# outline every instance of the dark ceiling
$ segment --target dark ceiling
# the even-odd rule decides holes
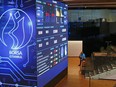
[[[116,0],[58,0],[68,4],[69,8],[76,8],[80,7],[89,8],[116,8]]]

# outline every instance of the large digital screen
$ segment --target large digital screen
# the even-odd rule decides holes
[[[64,4],[57,1],[51,0],[0,0],[0,87],[43,87],[65,69],[67,68],[68,62],[67,57],[68,53],[67,52],[68,48],[67,39],[68,39],[67,34],[67,5]]]
[[[36,34],[35,29],[36,31],[35,24],[36,26],[35,20],[36,16],[35,7],[35,1],[33,0],[0,0],[0,87],[36,87],[37,85],[37,77],[36,52]]]
[[[42,87],[50,81],[62,71],[67,67],[67,57],[68,53],[67,52],[68,48],[67,39],[68,41],[67,32],[68,32],[67,29],[67,5],[64,4],[57,1],[51,0],[36,0],[36,15],[37,27],[36,25],[37,31],[37,68],[38,82],[38,86],[41,87]]]

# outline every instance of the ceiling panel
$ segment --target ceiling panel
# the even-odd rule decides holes
[[[68,2],[116,2],[116,0],[63,0],[61,1]]]
[[[61,1],[68,4],[70,9],[71,8],[74,7],[72,8],[76,7],[74,8],[79,7],[105,7],[116,8],[116,0],[59,0]]]

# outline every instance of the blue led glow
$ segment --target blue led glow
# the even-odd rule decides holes
[[[20,9],[12,8],[14,9],[10,9],[4,12],[0,17],[0,19],[9,12],[10,12],[10,16],[9,17],[7,22],[3,28],[4,29],[0,29],[2,30],[2,35],[1,40],[4,45],[7,46],[4,36],[4,33],[7,28],[8,23],[9,25],[10,20],[12,20],[14,25],[14,26],[8,33],[8,35],[12,38],[13,42],[12,47],[11,45],[11,49],[20,49],[26,46],[30,41],[33,35],[33,26],[32,21],[28,14],[22,10]],[[26,31],[24,23],[25,20],[25,17],[22,16],[20,19],[20,14],[18,13],[22,13],[25,14],[29,21],[28,24],[29,25],[28,29],[30,32],[30,37],[27,38],[25,34],[26,33],[25,29]],[[15,34],[15,30],[16,32],[19,28],[20,30],[19,25],[20,22],[22,22],[22,28],[21,28],[23,31],[23,39],[20,43],[19,40]],[[13,15],[11,12],[17,12]],[[28,39],[26,43],[25,40],[25,39]],[[15,19],[18,19],[18,21],[15,21]],[[18,15],[16,18],[17,13]]]
[[[67,68],[67,32],[67,24],[66,26],[67,18],[67,13],[66,15],[67,8],[65,5],[59,2],[52,0],[3,0],[5,1],[1,3],[4,5],[0,10],[0,49],[3,49],[0,53],[0,87],[4,86],[4,87],[42,87],[50,81],[60,73],[66,68]],[[37,82],[38,82],[38,86],[37,86]]]
[[[10,13],[10,16],[12,16],[12,13]]]
[[[36,65],[36,54],[35,45],[36,39],[35,35],[36,33],[34,29],[35,29],[35,25],[34,27],[35,21],[35,16],[32,15],[36,13],[35,11],[34,13],[35,8],[34,7],[35,2],[27,2],[24,8],[24,0],[3,0],[5,1],[1,3],[5,5],[1,8],[0,9],[0,31],[0,49],[2,49],[2,52],[0,52],[0,87],[32,87],[37,86],[37,82]]]

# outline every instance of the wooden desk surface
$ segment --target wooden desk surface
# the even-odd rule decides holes
[[[85,58],[87,59],[83,62],[82,62],[81,66],[81,70],[89,70],[89,71],[94,69],[93,66],[93,64],[91,58]]]
[[[105,56],[112,57],[116,57],[116,53],[109,54],[104,52],[93,52],[93,56],[96,56],[94,57],[98,56],[105,57]]]

